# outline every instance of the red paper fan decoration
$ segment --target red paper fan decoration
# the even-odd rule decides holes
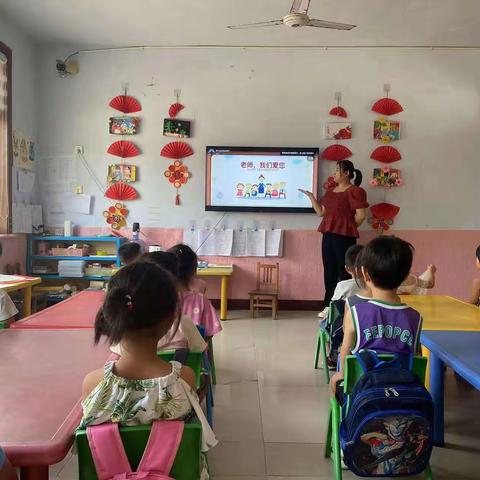
[[[175,118],[178,113],[185,108],[184,105],[181,104],[177,102],[173,104],[172,104],[169,109],[169,117],[171,118]]]
[[[339,117],[346,118],[348,117],[347,111],[342,107],[341,106],[337,106],[333,108],[329,111],[329,113],[330,115]]]
[[[373,205],[370,209],[373,216],[368,220],[372,227],[374,229],[381,233],[389,230],[391,225],[394,223],[394,219],[399,212],[401,208],[395,205],[383,202],[379,204]]]
[[[127,95],[121,95],[114,98],[110,101],[109,106],[121,112],[126,113],[132,113],[137,112],[142,110],[141,105],[135,98]]]
[[[338,161],[343,160],[349,158],[353,154],[350,149],[342,145],[337,144],[327,147],[322,153],[322,158],[327,160]]]
[[[111,144],[107,151],[107,153],[123,158],[133,157],[138,155],[141,153],[137,147],[133,142],[120,140],[115,142]]]
[[[403,107],[395,100],[391,98],[386,97],[381,99],[374,103],[371,110],[380,114],[388,116],[392,115],[397,114],[403,111]]]
[[[392,163],[398,161],[402,159],[400,152],[396,148],[389,146],[380,146],[374,150],[371,154],[370,158],[377,161],[384,163]]]
[[[105,197],[115,200],[134,200],[138,198],[138,194],[136,190],[130,185],[123,182],[118,182],[108,188],[105,193]]]
[[[194,153],[191,147],[187,144],[179,141],[174,141],[176,142],[171,142],[164,146],[161,151],[160,155],[167,158],[176,159],[183,158],[191,155]]]

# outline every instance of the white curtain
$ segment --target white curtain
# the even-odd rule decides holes
[[[8,91],[7,58],[4,54],[0,52],[0,233],[8,233],[9,207],[9,191],[10,187],[9,183],[8,140]]]

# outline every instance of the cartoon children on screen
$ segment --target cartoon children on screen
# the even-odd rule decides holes
[[[262,174],[258,178],[258,183],[253,184],[247,183],[238,183],[236,186],[236,198],[261,199],[286,199],[286,182],[271,183],[266,181],[266,177]]]

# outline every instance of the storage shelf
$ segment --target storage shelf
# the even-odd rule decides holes
[[[80,279],[93,280],[97,280],[101,281],[110,280],[112,276],[90,276],[76,277],[64,276],[56,274],[35,274],[36,276],[41,278],[44,279],[75,279],[82,280]]]
[[[72,256],[54,256],[48,255],[44,256],[40,255],[32,255],[31,258],[35,260],[75,260],[79,261],[83,260],[88,261],[110,261],[115,263],[117,259],[117,256],[84,256],[80,257]]]
[[[31,239],[35,241],[52,241],[75,242],[115,242],[119,240],[125,241],[122,237],[118,237],[114,236],[110,237],[92,237],[70,236],[31,236]]]

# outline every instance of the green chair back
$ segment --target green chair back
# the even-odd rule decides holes
[[[186,365],[190,367],[194,371],[197,385],[196,384],[197,390],[201,385],[202,359],[202,352],[189,352],[186,363]],[[167,362],[173,360],[175,354],[175,350],[168,350],[164,351],[157,352],[158,357]]]
[[[184,432],[170,475],[177,480],[199,480],[202,466],[201,451],[201,441],[202,431],[200,422],[185,423]],[[132,470],[136,470],[143,454],[150,434],[151,425],[136,425],[138,426],[120,427],[120,433]],[[76,445],[78,454],[79,480],[98,480],[95,467],[89,446],[86,429],[79,429],[76,433]]]
[[[363,374],[363,371],[355,356],[350,355],[346,357],[344,373],[344,389],[345,393],[351,393],[356,383]],[[428,359],[425,357],[415,355],[413,365],[413,371],[420,379],[424,384],[425,382],[426,372]],[[382,354],[378,358],[385,360],[391,360],[394,355]]]

